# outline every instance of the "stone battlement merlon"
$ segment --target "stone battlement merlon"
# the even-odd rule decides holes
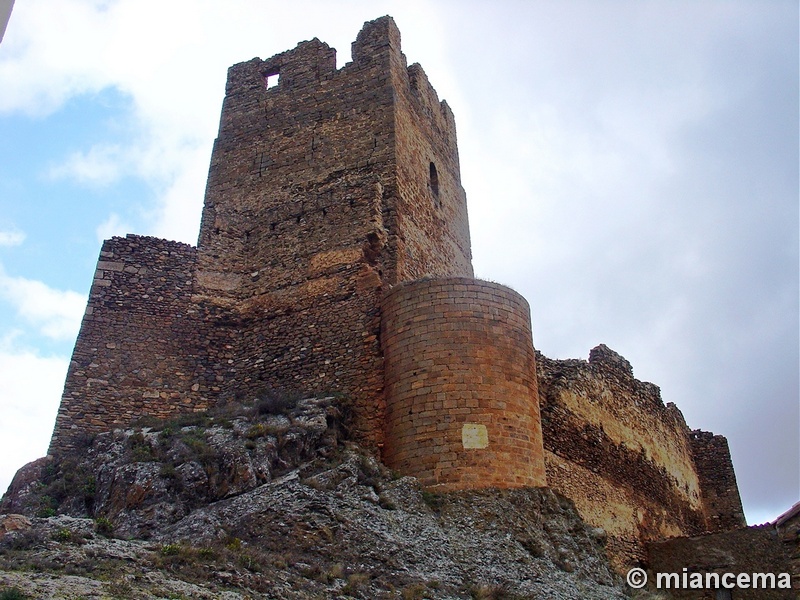
[[[401,63],[405,69],[405,59],[401,51],[401,39],[400,32],[392,18],[387,15],[371,21],[365,22],[351,46],[351,54],[353,63],[360,66],[368,65],[378,59],[388,57],[395,63]]]

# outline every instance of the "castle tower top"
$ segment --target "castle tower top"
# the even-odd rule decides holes
[[[390,16],[366,23],[352,46],[352,61],[337,71],[335,50],[315,38],[266,60],[256,59],[230,67],[219,132],[213,151],[198,247],[200,288],[211,294],[244,299],[293,282],[298,269],[307,271],[324,256],[350,261],[362,260],[375,267],[382,282],[389,284],[425,276],[472,276],[471,257],[465,193],[461,187],[454,119],[447,103],[441,102],[418,64],[408,67],[400,48],[400,33]],[[258,282],[249,275],[258,272]]]

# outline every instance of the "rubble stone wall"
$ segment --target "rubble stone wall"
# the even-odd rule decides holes
[[[548,484],[572,499],[587,522],[605,529],[609,535],[609,550],[620,565],[644,560],[641,541],[699,533],[706,530],[702,485],[697,473],[687,427],[680,411],[672,404],[664,404],[655,385],[634,379],[630,363],[603,345],[591,351],[589,360],[553,360],[537,356],[542,421]]]
[[[188,245],[154,238],[129,235],[124,238],[114,237],[103,244],[90,292],[88,302],[70,364],[50,450],[70,448],[79,437],[109,429],[147,415],[164,418],[176,413],[205,409],[208,403],[197,392],[196,364],[200,322],[191,301],[196,253],[194,248]]]
[[[797,534],[787,537],[770,524],[756,527],[744,527],[724,532],[652,542],[647,545],[648,555],[647,562],[650,580],[655,581],[658,573],[675,573],[682,577],[700,576],[704,588],[709,574],[715,574],[720,578],[727,573],[748,575],[747,587],[736,586],[727,597],[746,600],[796,600],[800,591],[800,575],[795,571],[799,547]],[[683,600],[701,600],[719,598],[718,592],[713,589],[675,589],[674,583],[669,593],[671,598]],[[775,575],[773,577],[759,579],[755,587],[753,573]],[[789,575],[781,578],[781,572]],[[721,580],[719,588],[725,588]],[[728,584],[736,582],[729,579]]]
[[[746,522],[730,453],[726,437],[696,430],[688,434],[699,479],[701,484],[703,505],[706,515],[708,531],[724,531],[744,527]]]

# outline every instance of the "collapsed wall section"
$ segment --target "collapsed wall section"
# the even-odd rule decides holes
[[[663,405],[657,386],[634,379],[630,363],[603,345],[592,350],[589,360],[552,360],[538,354],[537,364],[548,485],[572,499],[585,521],[607,530],[609,554],[618,569],[644,559],[642,541],[699,533],[706,530],[701,482],[696,471],[687,427],[680,411],[672,404]]]
[[[545,486],[545,476],[528,302],[513,290],[497,284],[465,278],[419,280],[395,286],[384,298],[382,315],[382,343],[385,360],[387,431],[383,457],[388,466],[419,478],[422,486],[441,491],[494,487]]]
[[[197,345],[201,327],[191,301],[196,252],[190,245],[148,237],[129,235],[124,238],[114,237],[103,244],[90,292],[87,306],[70,363],[49,453],[69,449],[82,437],[128,423],[144,416],[165,418],[178,412],[187,412],[207,408],[207,401],[197,393]]]

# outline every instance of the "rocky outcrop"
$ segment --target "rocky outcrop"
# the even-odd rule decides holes
[[[0,512],[46,517],[55,514],[66,514],[77,517],[100,517],[113,521],[118,535],[148,539],[154,531],[184,517],[198,507],[251,490],[311,460],[330,458],[340,448],[343,423],[342,411],[331,398],[292,401],[268,396],[252,406],[230,405],[218,411],[182,416],[174,420],[100,434],[82,448],[60,455],[55,459],[41,459],[23,467],[14,479],[0,506]]]
[[[240,414],[198,415],[195,423],[164,423],[99,435],[84,450],[39,465],[40,479],[6,495],[1,504],[27,514],[32,527],[8,533],[0,541],[0,591],[16,587],[32,597],[139,598],[177,597],[208,598],[306,598],[335,597],[380,598],[623,598],[622,589],[605,558],[605,531],[584,525],[571,502],[546,488],[468,491],[439,494],[424,492],[415,478],[398,476],[347,439],[340,404],[332,398],[299,401],[295,406],[252,406]]]

